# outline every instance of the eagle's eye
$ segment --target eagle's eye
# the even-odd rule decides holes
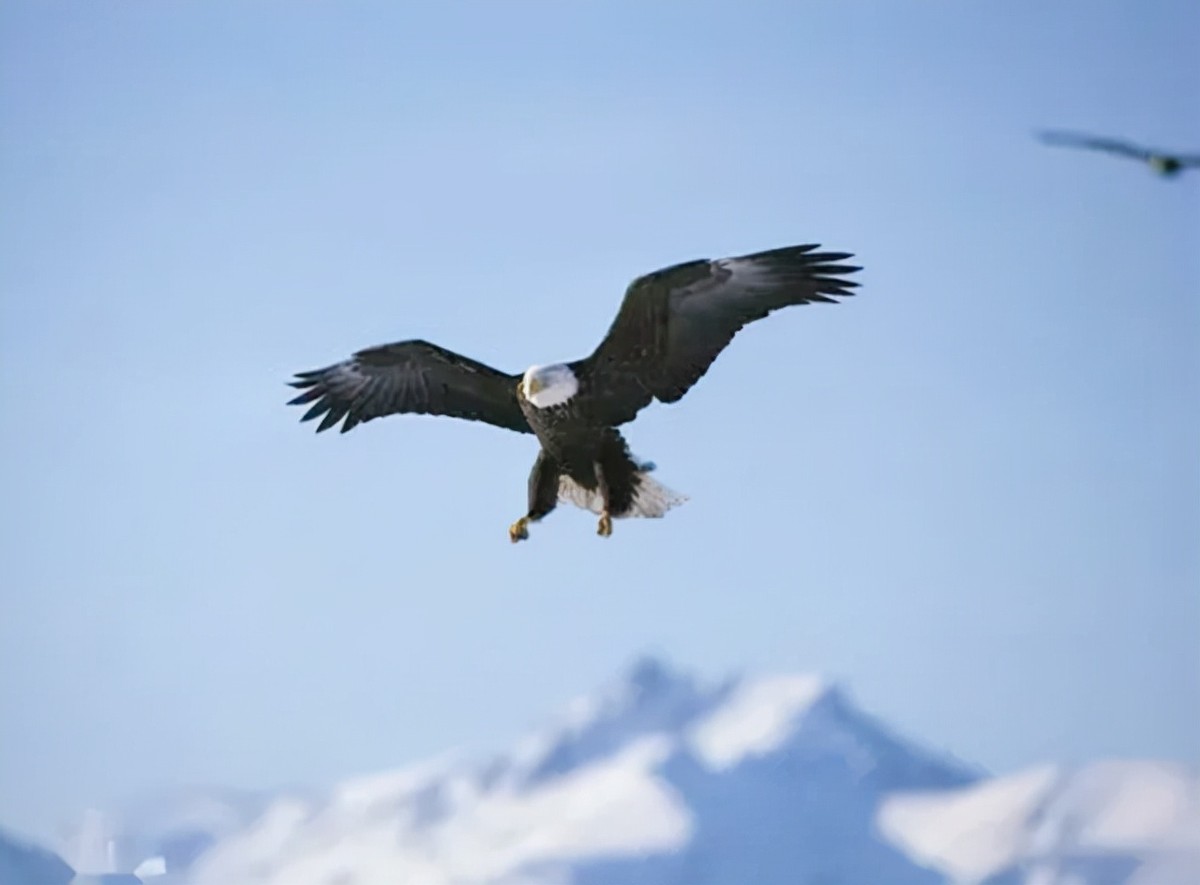
[[[526,394],[527,398],[536,395],[545,387],[540,377],[535,375],[527,379],[526,384]]]

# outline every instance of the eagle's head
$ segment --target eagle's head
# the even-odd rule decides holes
[[[534,407],[541,409],[563,405],[577,393],[579,388],[579,379],[567,364],[554,364],[545,366],[532,366],[525,373],[521,382],[522,394]]]
[[[1152,155],[1149,159],[1149,163],[1152,169],[1159,174],[1165,177],[1171,177],[1182,170],[1182,165],[1178,158],[1164,155]]]

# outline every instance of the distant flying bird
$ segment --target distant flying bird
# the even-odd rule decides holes
[[[340,431],[392,413],[420,413],[483,421],[508,430],[535,434],[541,446],[529,478],[527,512],[508,529],[512,543],[528,538],[528,526],[549,514],[562,500],[599,514],[598,535],[610,536],[614,517],[659,517],[686,499],[648,476],[655,467],[632,456],[618,428],[654,400],[675,403],[695,384],[742,327],[780,308],[812,302],[835,302],[831,296],[850,296],[857,283],[842,278],[861,269],[842,263],[850,253],[816,251],[817,245],[800,245],[718,260],[695,260],[658,270],[632,281],[605,339],[590,356],[574,362],[532,366],[521,375],[510,375],[426,341],[411,340],[365,349],[347,360],[319,370],[297,373],[290,385],[305,391],[288,405],[312,404],[301,421],[322,417],[318,433],[344,420]],[[775,412],[784,389],[774,386],[764,392],[764,412]]]
[[[1044,131],[1038,134],[1043,143],[1054,146],[1071,147],[1102,151],[1137,160],[1147,164],[1153,171],[1164,177],[1175,177],[1186,167],[1200,167],[1200,155],[1182,155],[1169,153],[1144,147],[1125,141],[1062,131]]]

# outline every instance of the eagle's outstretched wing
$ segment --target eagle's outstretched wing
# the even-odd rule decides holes
[[[816,302],[835,302],[831,296],[850,296],[857,283],[842,278],[860,268],[840,263],[852,256],[848,253],[815,251],[818,245],[800,245],[720,260],[698,260],[675,265],[641,277],[632,282],[607,336],[591,356],[573,365],[578,374],[588,376],[594,400],[595,418],[613,425],[629,421],[654,398],[666,403],[680,399],[704,373],[742,327],[786,306]]]
[[[1102,151],[1141,160],[1148,160],[1153,153],[1148,149],[1126,141],[1109,138],[1098,137],[1072,132],[1050,130],[1037,133],[1043,143],[1054,146],[1072,147]]]
[[[345,418],[340,432],[346,432],[360,423],[395,413],[420,413],[483,421],[512,431],[531,432],[515,396],[519,376],[508,375],[476,361],[419,339],[364,349],[347,360],[322,369],[298,373],[290,385],[305,391],[287,404],[294,405],[312,404],[301,420],[307,421],[324,415],[316,431],[323,431]]]

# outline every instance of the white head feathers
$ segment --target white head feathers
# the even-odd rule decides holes
[[[579,381],[570,367],[564,364],[554,364],[546,366],[533,366],[526,371],[521,382],[523,395],[535,407],[541,409],[563,405],[577,393],[579,388]]]

